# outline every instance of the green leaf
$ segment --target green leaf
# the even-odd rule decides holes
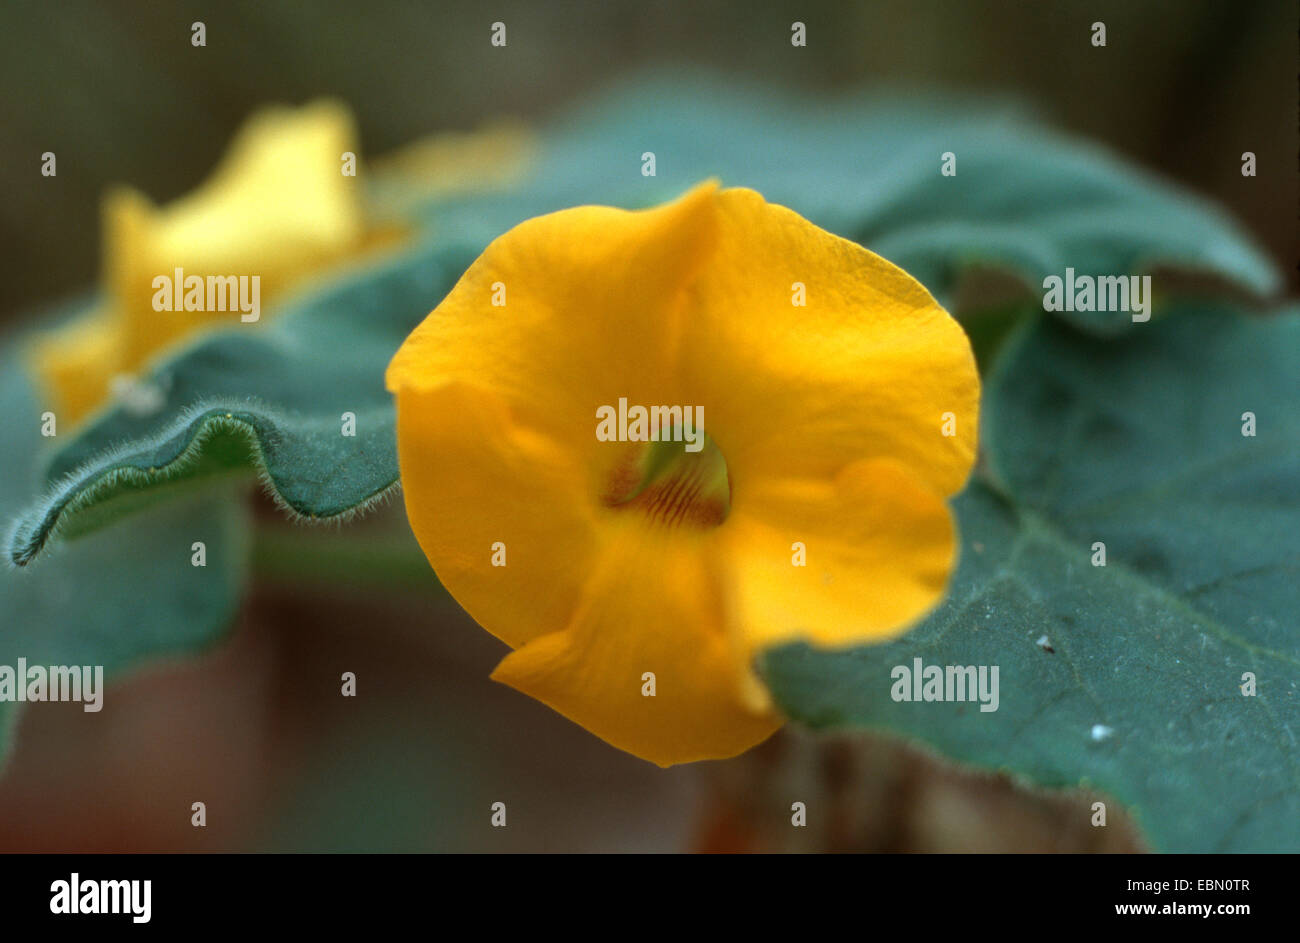
[[[248,541],[246,511],[238,495],[219,488],[197,499],[165,502],[96,535],[55,548],[39,568],[29,571],[0,567],[0,664],[16,669],[20,656],[30,665],[102,666],[106,682],[150,658],[204,650],[222,635],[236,611],[245,576]],[[7,519],[30,494],[41,444],[39,411],[24,370],[11,353],[4,358],[0,380],[0,413],[4,418],[6,447],[0,451],[0,513]],[[10,749],[19,702],[0,701],[0,766]],[[205,567],[192,566],[193,542],[205,543]]]
[[[985,97],[858,94],[837,96],[792,94],[710,73],[678,74],[635,77],[559,119],[525,188],[503,196],[429,205],[430,216],[456,229],[480,225],[488,237],[529,216],[587,202],[639,207],[671,198],[704,179],[717,176],[725,186],[749,186],[831,231],[860,243],[904,268],[947,304],[966,269],[1000,266],[1016,274],[1039,302],[1044,278],[1074,268],[1079,275],[1136,275],[1164,266],[1210,273],[1257,295],[1273,295],[1282,284],[1275,265],[1221,209],[1117,157],[1098,145],[1046,128],[1016,104]],[[1131,316],[1123,312],[1061,312],[1084,329],[1105,334],[1132,330]],[[956,176],[941,175],[942,154],[955,154]],[[642,176],[642,154],[655,154],[655,177]]]
[[[1180,851],[1300,851],[1300,577],[1300,313],[1253,320],[1203,307],[1148,325],[1124,343],[1088,337],[1044,317],[1010,341],[986,387],[984,432],[989,472],[957,499],[963,554],[946,602],[920,626],[893,643],[834,653],[796,645],[767,654],[763,671],[787,714],[814,727],[867,726],[922,740],[961,762],[1008,770],[1043,786],[1093,785],[1132,806],[1155,848]],[[984,713],[973,703],[893,701],[891,669],[920,657],[925,665],[999,665],[1000,707]],[[1258,435],[1242,436],[1242,413],[1256,414]],[[1093,543],[1106,544],[1106,566],[1092,566]],[[1242,696],[1245,672],[1256,675],[1257,696]]]
[[[115,407],[83,429],[53,455],[45,471],[48,493],[24,514],[9,543],[10,558],[21,566],[33,561],[56,531],[72,535],[89,532],[170,492],[191,490],[215,478],[257,473],[277,502],[294,514],[309,518],[338,517],[383,498],[398,480],[392,402],[382,383],[386,364],[408,333],[442,298],[475,254],[450,242],[437,250],[426,244],[322,287],[292,303],[266,327],[236,328],[205,336],[153,371],[148,381],[166,396],[162,409],[151,415],[136,415],[123,406]],[[343,413],[355,415],[355,435],[344,435]]]

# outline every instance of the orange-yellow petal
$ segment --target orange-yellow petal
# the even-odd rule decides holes
[[[397,411],[399,460],[408,519],[425,555],[434,562],[440,581],[479,623],[511,646],[517,646],[568,624],[595,558],[595,508],[585,492],[587,475],[574,456],[511,411],[500,397],[465,383],[453,383],[432,389],[406,388],[398,398]]]
[[[972,467],[977,439],[979,380],[970,345],[962,329],[913,277],[864,248],[818,228],[789,209],[769,203],[751,190],[729,189],[716,194],[717,248],[704,274],[689,285],[682,394],[705,404],[706,419],[737,481],[760,476],[832,479],[849,461],[880,456],[896,460],[944,496],[960,490]],[[797,305],[801,284],[805,305]]]
[[[460,380],[490,389],[512,404],[528,404],[545,432],[590,461],[599,444],[594,437],[596,407],[626,398],[639,404],[676,402],[672,372],[681,331],[683,288],[709,259],[714,235],[714,186],[705,186],[668,205],[652,210],[632,212],[604,207],[583,207],[535,218],[519,224],[491,244],[438,307],[403,344],[388,368],[385,382],[401,401],[404,391]]]
[[[732,588],[737,619],[752,650],[799,639],[821,646],[842,646],[889,639],[923,615],[941,599],[957,552],[952,515],[943,499],[896,461],[868,458],[848,465],[833,479],[736,481],[729,520],[720,531],[733,572]]]
[[[606,740],[658,765],[735,756],[765,739],[781,725],[776,714],[753,711],[746,702],[737,666],[746,656],[728,622],[728,609],[718,558],[708,540],[682,542],[629,525],[601,552],[583,598],[566,629],[541,636],[504,658],[492,677],[536,698]]]

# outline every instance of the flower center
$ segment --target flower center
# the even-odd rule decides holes
[[[730,510],[730,482],[726,462],[714,441],[705,434],[703,446],[698,452],[687,452],[680,442],[631,443],[615,465],[601,496],[602,502],[607,508],[642,514],[650,523],[671,528],[711,529],[724,522]]]

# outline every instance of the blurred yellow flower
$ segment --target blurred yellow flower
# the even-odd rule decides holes
[[[396,202],[399,207],[412,200],[494,191],[516,186],[524,177],[540,149],[536,135],[525,123],[512,119],[502,119],[486,123],[474,131],[446,131],[412,143],[373,161],[372,168],[381,186],[380,200]]]
[[[546,703],[614,745],[661,765],[737,754],[768,737],[782,722],[751,664],[761,649],[797,639],[834,647],[889,639],[899,634],[940,600],[957,551],[947,498],[963,487],[975,456],[979,381],[968,340],[960,327],[917,282],[897,267],[749,191],[705,184],[666,206],[639,212],[585,206],[529,220],[496,239],[396,354],[385,378],[397,404],[399,459],[408,517],[420,544],[444,585],[478,622],[513,648],[492,676]]]
[[[250,117],[209,179],[194,192],[160,209],[134,188],[116,187],[104,199],[104,301],[98,310],[38,339],[31,350],[33,364],[60,419],[71,425],[104,404],[150,360],[205,328],[240,323],[242,314],[230,304],[174,305],[156,311],[157,278],[202,278],[257,277],[259,304],[273,306],[305,281],[395,242],[404,234],[403,211],[415,201],[511,186],[522,176],[535,151],[535,136],[518,122],[501,121],[473,132],[443,132],[413,143],[375,161],[368,176],[373,190],[363,200],[356,175],[343,171],[359,159],[353,116],[341,102],[319,101],[299,108],[269,107]],[[184,296],[184,285],[175,284],[175,299]]]
[[[132,376],[154,355],[212,323],[240,323],[239,310],[154,310],[155,279],[181,270],[190,276],[259,276],[261,304],[273,301],[304,279],[365,248],[368,235],[355,177],[343,174],[343,154],[356,151],[356,134],[351,115],[343,105],[325,100],[295,109],[276,107],[257,112],[243,127],[209,180],[193,193],[159,209],[141,193],[125,187],[110,192],[104,203],[104,302],[97,311],[41,338],[32,351],[34,364],[64,422],[75,422],[105,402],[116,378]]]

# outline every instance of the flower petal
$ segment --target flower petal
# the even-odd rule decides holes
[[[401,191],[404,206],[414,196],[422,199],[494,191],[514,186],[524,179],[540,148],[539,136],[526,125],[516,120],[498,120],[470,132],[446,131],[415,141],[370,162],[372,180],[380,189]]]
[[[415,535],[444,586],[478,623],[513,647],[566,626],[575,608],[592,566],[596,548],[594,506],[585,490],[588,475],[569,453],[513,415],[499,396],[467,384],[453,383],[434,389],[403,389],[397,398],[397,432],[399,459],[407,515]],[[493,548],[499,543],[503,558]]]
[[[45,395],[62,421],[70,424],[94,410],[103,400],[120,359],[120,335],[116,323],[106,312],[97,309],[51,331],[33,338],[29,351],[31,363]]]
[[[849,459],[887,457],[903,462],[919,479],[946,496],[961,490],[975,456],[979,383],[974,358],[963,330],[914,279],[890,263],[855,244],[823,231],[787,208],[768,203],[753,190],[729,189],[716,194],[719,236],[706,276],[693,281],[688,290],[688,328],[683,346],[685,386],[705,408],[707,429],[717,440],[737,482],[759,476],[832,479]],[[805,285],[806,307],[792,304],[795,282]],[[955,435],[942,436],[943,413],[953,413]]]
[[[339,103],[321,101],[299,109],[273,108],[260,111],[243,127],[211,177],[196,191],[160,209],[129,187],[114,190],[105,201],[106,273],[111,292],[124,318],[124,370],[134,371],[155,351],[213,321],[238,324],[227,311],[153,311],[153,278],[183,269],[186,276],[259,275],[261,302],[265,305],[303,278],[360,247],[365,226],[355,178],[341,174],[342,153],[356,150],[356,134],[349,111]]]
[[[149,361],[209,324],[239,325],[243,314],[227,277],[259,277],[258,308],[269,305],[302,280],[356,253],[393,241],[393,232],[367,233],[355,178],[341,174],[342,153],[355,149],[355,132],[349,111],[340,104],[324,101],[297,109],[275,108],[259,112],[244,126],[212,176],[196,191],[160,209],[131,187],[114,188],[103,203],[105,301],[103,307],[33,342],[32,361],[62,421],[73,424],[107,401],[114,376],[136,374]],[[173,279],[178,268],[188,277],[219,278],[224,302],[209,310],[155,310],[155,277]],[[176,291],[184,299],[184,283]]]
[[[851,463],[831,483],[818,479],[757,480],[750,485],[736,484],[731,515],[725,527],[728,559],[734,562],[733,591],[738,620],[753,650],[800,639],[827,647],[879,642],[897,636],[940,601],[956,556],[955,528],[944,500],[897,462],[876,459]],[[796,565],[797,544],[801,544],[804,565]]]
[[[410,336],[391,362],[385,381],[391,391],[434,387],[451,380],[466,380],[500,395],[513,408],[525,403],[548,433],[590,460],[598,444],[594,436],[597,407],[627,397],[634,403],[676,403],[671,370],[680,328],[682,289],[709,257],[714,231],[714,186],[705,184],[665,207],[634,212],[604,207],[581,207],[527,220],[492,242],[443,302]],[[505,303],[494,307],[494,295]]]
[[[615,746],[660,765],[734,756],[767,738],[780,724],[780,718],[767,711],[753,711],[737,666],[748,665],[737,637],[728,626],[717,548],[711,540],[683,542],[629,525],[600,555],[581,603],[568,628],[536,639],[504,658],[492,677],[543,702]],[[646,673],[654,673],[655,696],[643,694]]]

